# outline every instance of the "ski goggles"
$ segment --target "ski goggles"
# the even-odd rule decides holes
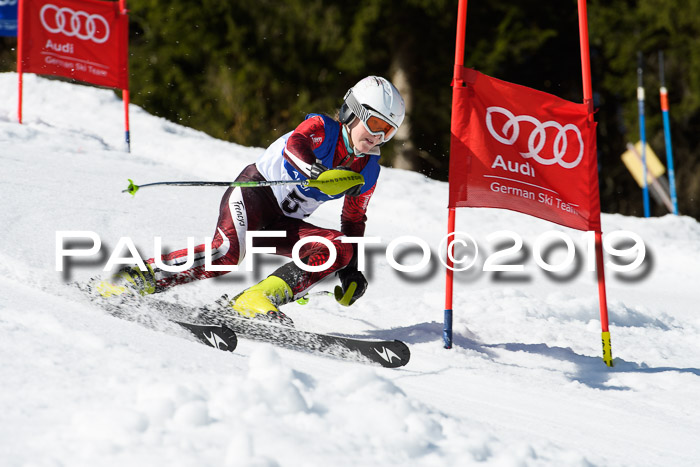
[[[350,91],[344,100],[353,112],[361,121],[368,132],[373,135],[382,137],[382,143],[389,141],[395,134],[398,129],[396,125],[386,119],[386,117],[370,108],[361,105],[352,94]]]

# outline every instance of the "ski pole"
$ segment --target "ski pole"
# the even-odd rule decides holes
[[[134,196],[139,189],[151,186],[215,186],[238,187],[257,187],[281,185],[305,185],[308,180],[300,181],[295,180],[283,181],[256,181],[234,182],[216,182],[194,181],[183,181],[161,182],[157,182],[140,185],[135,184],[132,179],[128,179],[129,185],[126,190],[121,190]]]
[[[314,296],[327,296],[334,297],[334,292],[328,291],[318,291],[316,292],[311,292],[296,300],[296,303],[300,305],[307,305],[309,302],[311,297]]]
[[[129,185],[123,192],[128,193],[134,196],[139,189],[151,186],[161,186],[165,185],[174,186],[219,186],[253,188],[286,185],[294,185],[298,186],[316,188],[328,195],[334,196],[343,193],[351,188],[355,186],[364,184],[364,178],[361,174],[348,170],[333,169],[322,172],[316,179],[294,180],[275,180],[220,182],[194,181],[181,181],[157,182],[140,185],[135,184],[132,179],[128,179]]]
[[[296,300],[297,303],[301,305],[306,305],[309,303],[311,296],[329,296],[334,298],[339,303],[344,306],[350,306],[353,302],[351,299],[358,285],[353,281],[347,291],[345,291],[339,286],[335,287],[334,291],[324,291],[310,292]]]

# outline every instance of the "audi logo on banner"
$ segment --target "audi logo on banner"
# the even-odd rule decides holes
[[[45,4],[40,11],[40,20],[42,25],[48,32],[55,33],[61,33],[69,37],[76,37],[82,40],[90,40],[99,44],[106,42],[110,33],[108,21],[102,16],[97,14],[89,14],[83,11],[76,11],[70,8],[57,6],[52,4]]]
[[[520,153],[524,158],[531,158],[543,165],[550,165],[557,164],[566,169],[577,167],[583,158],[584,152],[583,139],[579,128],[572,124],[562,125],[554,121],[540,122],[537,118],[527,115],[516,116],[508,110],[502,107],[493,106],[487,108],[486,125],[491,135],[498,141],[506,145],[513,145],[520,135],[520,122],[527,122],[534,126],[527,140],[528,152]],[[553,153],[550,159],[539,155],[547,142],[547,128],[553,128],[557,131],[552,144]],[[499,113],[506,116],[507,120],[497,132],[493,125],[493,113]],[[569,138],[575,138],[571,146]],[[576,153],[576,142],[578,140],[578,152]],[[575,149],[569,151],[570,146]],[[569,160],[574,156],[575,160]]]

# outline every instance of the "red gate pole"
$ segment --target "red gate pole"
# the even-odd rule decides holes
[[[452,249],[450,242],[455,230],[455,208],[451,206],[448,210],[448,232],[446,249],[446,294],[445,299],[444,322],[443,333],[444,349],[452,349],[452,332],[453,310],[453,280],[454,276],[453,265],[451,253]]]
[[[125,139],[127,152],[131,153],[130,152],[130,140],[129,117],[129,96],[128,73],[128,32],[127,35],[127,40],[126,49],[127,59],[126,57],[127,69],[126,71],[127,75],[127,84],[126,89],[122,89],[123,103],[124,101],[125,124]],[[127,15],[126,0],[119,0],[119,4],[120,14]]]
[[[452,349],[453,296],[453,280],[454,274],[450,242],[455,230],[455,225],[456,211],[455,207],[451,206],[448,209],[448,234],[446,248],[446,290],[443,334],[444,348],[448,349]],[[464,64],[466,26],[467,0],[460,0],[458,6],[456,39],[455,60],[452,85],[453,89],[453,101],[452,108],[453,114],[455,109],[455,94],[454,89],[463,86],[461,70]],[[451,138],[454,139],[455,129],[451,127]],[[454,126],[454,114],[451,121]],[[450,153],[452,158],[452,147]]]
[[[595,244],[597,277],[598,281],[600,316],[602,332],[603,359],[606,365],[612,367],[613,363],[608,319],[608,315],[604,269],[604,263],[602,243],[602,233],[600,229],[595,232]],[[588,118],[590,123],[594,124],[594,110],[592,92],[590,61],[588,29],[586,0],[578,0],[578,7],[580,42],[583,85],[583,93],[584,103],[588,109]],[[595,195],[599,196],[599,192]]]
[[[17,40],[18,40],[17,55],[18,88],[18,120],[19,124],[22,124],[22,106],[23,84],[23,69],[22,65],[23,51],[23,42],[22,35],[23,37],[24,7],[24,0],[19,0],[18,5],[18,23]]]

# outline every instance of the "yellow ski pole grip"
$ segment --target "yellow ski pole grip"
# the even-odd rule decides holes
[[[335,298],[341,305],[346,306],[351,306],[351,301],[357,288],[357,283],[353,281],[348,288],[344,295],[343,292],[342,287],[338,286],[335,287],[334,292]]]
[[[364,185],[364,177],[360,174],[349,170],[331,169],[323,172],[315,179],[311,179],[307,181],[307,186],[319,189],[326,195],[333,196],[341,194],[357,185]]]

